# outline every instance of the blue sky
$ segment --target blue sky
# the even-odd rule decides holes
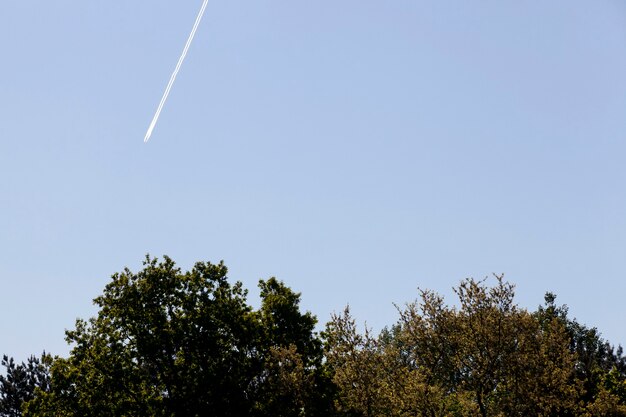
[[[137,271],[145,254],[170,255],[185,269],[198,260],[226,261],[232,279],[244,282],[256,304],[256,280],[276,276],[303,294],[303,307],[317,314],[322,323],[349,302],[357,319],[377,328],[396,321],[395,304],[414,300],[418,287],[436,290],[449,297],[460,279],[502,273],[517,285],[518,303],[534,309],[549,289],[581,322],[597,327],[610,342],[625,344],[626,204],[626,4],[622,0],[488,1],[409,0],[387,1],[212,1],[149,144],[143,144],[144,135],[202,1],[7,1],[0,2],[0,283],[0,351],[20,358],[44,350],[66,355],[63,333],[78,318],[96,313],[91,303],[114,273],[127,266]]]

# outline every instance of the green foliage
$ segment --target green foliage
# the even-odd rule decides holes
[[[544,305],[539,307],[535,316],[540,323],[557,320],[565,327],[569,342],[569,349],[574,356],[573,373],[573,379],[571,383],[580,387],[578,400],[587,416],[626,416],[626,360],[621,347],[615,348],[602,338],[596,328],[589,328],[568,317],[568,307],[564,305],[556,306],[556,295],[547,292]]]
[[[367,328],[360,332],[348,308],[331,318],[321,339],[315,332],[316,319],[310,312],[300,312],[300,295],[275,278],[259,281],[261,304],[256,310],[247,304],[247,292],[239,282],[230,283],[225,265],[199,262],[183,273],[168,256],[161,261],[146,256],[143,269],[136,273],[126,269],[115,275],[95,302],[99,310],[95,317],[79,321],[65,336],[72,349],[68,358],[33,357],[19,366],[5,355],[6,376],[0,376],[0,416],[141,416],[362,417],[604,417],[626,417],[626,361],[621,348],[614,348],[595,330],[570,319],[567,307],[556,305],[556,296],[547,292],[544,305],[531,313],[514,302],[514,286],[497,275],[493,286],[468,278],[454,288],[458,300],[455,306],[445,304],[443,297],[431,291],[420,291],[418,300],[398,308],[399,320],[376,336]]]
[[[257,315],[261,331],[262,356],[264,360],[264,366],[256,380],[256,400],[254,415],[263,416],[328,416],[332,411],[331,383],[323,364],[323,349],[321,340],[313,334],[317,319],[309,312],[302,314],[299,310],[300,294],[294,292],[273,277],[266,281],[260,280],[262,305]]]
[[[50,381],[49,368],[52,361],[52,357],[44,352],[40,358],[33,356],[29,357],[26,363],[16,364],[13,358],[4,355],[0,364],[5,368],[5,375],[0,375],[0,416],[7,417],[18,417],[22,415],[22,408],[25,403],[33,399],[37,390],[44,392],[49,390]]]
[[[308,392],[313,389],[322,356],[321,344],[312,331],[317,320],[309,313],[299,313],[299,296],[274,278],[261,282],[262,307],[256,312],[246,303],[246,292],[239,283],[230,284],[226,278],[227,270],[223,264],[197,263],[192,270],[184,273],[166,256],[162,262],[147,256],[143,270],[135,274],[128,269],[114,275],[102,294],[94,300],[99,309],[98,315],[88,321],[77,320],[75,329],[67,332],[67,340],[74,346],[68,359],[57,359],[52,368],[52,384],[50,392],[41,394],[27,405],[27,416],[179,416],[308,415],[309,400],[316,397]],[[291,391],[282,389],[288,385]]]

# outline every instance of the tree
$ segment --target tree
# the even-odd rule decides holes
[[[256,312],[246,302],[247,293],[240,283],[230,284],[227,278],[227,268],[222,264],[196,263],[191,271],[182,272],[168,256],[162,262],[147,256],[142,270],[136,274],[127,269],[114,275],[102,294],[93,301],[100,308],[97,316],[87,321],[78,320],[75,329],[67,332],[67,340],[74,346],[68,359],[59,359],[53,364],[51,390],[36,397],[27,407],[27,415],[52,416],[226,416],[266,415],[272,404],[306,409],[311,387],[315,386],[316,367],[321,363],[321,346],[313,332],[316,319],[309,313],[299,313],[299,296],[275,279],[260,282],[263,306]],[[294,381],[292,393],[275,391]]]
[[[384,415],[383,410],[388,408],[387,397],[383,391],[383,370],[380,369],[382,357],[376,340],[372,338],[367,328],[364,335],[359,334],[356,327],[355,320],[351,317],[348,306],[341,315],[334,315],[328,324],[324,335],[326,340],[327,360],[333,376],[333,382],[340,388],[340,394],[336,401],[336,407],[339,413],[343,415],[368,417],[380,415]]]
[[[421,299],[399,310],[401,318],[396,325],[386,330],[375,340],[367,331],[363,337],[356,332],[353,321],[346,312],[343,316],[335,316],[327,328],[328,359],[335,373],[334,381],[339,387],[339,405],[344,413],[362,416],[454,416],[468,415],[485,417],[498,416],[562,416],[576,409],[577,387],[571,384],[575,356],[568,349],[569,339],[563,325],[557,320],[551,320],[543,325],[531,314],[514,304],[514,287],[497,276],[497,284],[490,288],[483,281],[465,280],[455,290],[459,300],[459,307],[448,307],[441,296],[430,291],[421,291]]]
[[[254,415],[271,417],[288,416],[331,416],[333,406],[332,397],[332,385],[323,361],[324,355],[322,343],[314,331],[317,320],[310,312],[301,313],[299,308],[300,294],[294,292],[274,277],[266,281],[259,281],[260,294],[262,302],[257,315],[261,331],[260,354],[263,358],[263,368],[256,381],[256,403]]]
[[[49,367],[52,360],[52,357],[44,352],[41,357],[31,356],[28,358],[26,363],[16,364],[13,358],[4,355],[0,364],[5,368],[6,375],[0,375],[0,416],[13,417],[17,417],[22,416],[22,406],[27,402],[34,398],[36,390],[38,389],[44,392],[48,391],[50,382]]]
[[[626,358],[620,345],[617,349],[603,339],[596,328],[590,328],[569,317],[569,310],[567,305],[556,305],[556,295],[549,292],[544,296],[544,305],[540,306],[535,314],[538,321],[543,324],[556,320],[564,326],[569,342],[569,348],[574,357],[572,383],[580,387],[578,400],[591,416],[626,416]]]

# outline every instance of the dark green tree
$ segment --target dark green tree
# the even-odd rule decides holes
[[[262,303],[257,315],[260,324],[263,368],[257,380],[257,398],[254,414],[258,416],[329,416],[332,412],[332,384],[323,362],[323,349],[322,342],[314,331],[317,320],[310,312],[301,313],[299,308],[300,294],[294,292],[275,278],[259,282],[260,294]]]
[[[99,309],[97,316],[87,321],[78,320],[75,329],[67,332],[67,340],[74,346],[68,359],[58,359],[52,366],[51,392],[41,392],[27,407],[27,415],[38,416],[184,416],[309,415],[322,357],[321,345],[313,331],[316,319],[309,313],[299,313],[299,296],[277,280],[260,281],[262,305],[259,311],[254,311],[246,302],[247,293],[240,283],[229,284],[225,265],[199,262],[189,272],[182,272],[169,257],[162,261],[147,256],[142,270],[135,274],[127,269],[114,275],[102,294],[94,300]]]
[[[25,403],[33,399],[37,389],[45,392],[49,390],[50,381],[49,368],[52,358],[44,352],[41,357],[31,356],[28,358],[26,363],[16,364],[13,358],[4,355],[0,364],[5,368],[5,375],[0,375],[0,416],[5,417],[17,417],[22,416],[22,408]]]

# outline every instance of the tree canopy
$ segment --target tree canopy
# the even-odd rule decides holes
[[[400,320],[375,338],[367,329],[363,334],[359,333],[348,309],[332,318],[326,329],[327,347],[326,356],[338,389],[336,408],[345,415],[372,416],[427,416],[431,417],[466,416],[626,416],[624,359],[620,348],[617,352],[598,336],[596,329],[589,329],[568,318],[566,306],[555,306],[555,295],[548,293],[544,304],[534,314],[514,304],[514,286],[498,276],[494,287],[488,287],[484,281],[465,280],[455,289],[459,306],[449,307],[440,295],[430,291],[421,291],[420,299],[399,309]]]
[[[26,406],[25,415],[52,416],[128,416],[132,415],[169,416],[199,416],[208,415],[231,416],[309,415],[311,410],[323,408],[323,398],[313,392],[320,380],[322,352],[321,343],[314,333],[315,317],[299,310],[300,296],[274,278],[260,282],[262,304],[256,312],[246,302],[247,293],[240,283],[229,284],[225,265],[199,262],[189,272],[182,272],[168,256],[161,261],[148,257],[144,263],[144,269],[136,274],[127,269],[114,275],[102,294],[94,300],[99,309],[97,316],[87,321],[78,320],[74,329],[67,332],[67,341],[74,346],[69,357],[56,359],[51,369],[52,383],[49,392],[42,392]]]
[[[99,311],[93,318],[77,320],[74,328],[65,332],[71,351],[68,357],[33,356],[20,364],[5,355],[1,363],[5,370],[0,376],[0,416],[246,416],[427,417],[565,416],[626,416],[626,360],[620,347],[614,349],[597,331],[570,318],[567,306],[556,304],[556,295],[547,292],[544,303],[533,312],[516,305],[514,286],[499,275],[492,280],[465,279],[454,289],[458,300],[450,307],[438,293],[421,289],[418,299],[398,307],[398,320],[376,335],[369,329],[359,330],[348,308],[330,318],[323,333],[316,332],[317,317],[300,309],[300,295],[275,278],[259,281],[261,306],[253,308],[241,283],[229,281],[224,263],[197,262],[190,271],[183,271],[169,258],[158,259],[147,256],[139,273],[127,269],[115,274],[94,302]]]

